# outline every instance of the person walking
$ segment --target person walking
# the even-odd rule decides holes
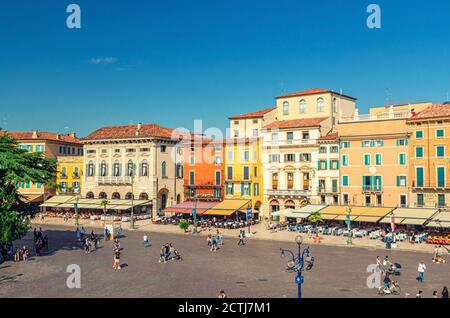
[[[107,242],[110,238],[110,233],[108,228],[106,226],[105,229],[104,234],[105,232],[104,236],[105,234],[105,239]]]
[[[239,238],[238,245],[238,246],[242,245],[245,245],[245,232],[242,230],[241,230],[238,237]]]
[[[445,261],[443,257],[443,249],[442,245],[440,245],[437,250],[437,263],[445,263]]]
[[[225,292],[226,291],[221,290],[219,293],[218,298],[223,298],[221,299],[227,298],[227,296]]]
[[[422,293],[424,293],[420,290],[419,290],[417,295],[416,293],[416,298],[422,298]]]
[[[432,261],[437,263],[438,261],[438,246],[435,246],[434,250],[433,251],[433,256]]]
[[[64,215],[64,221],[67,222],[68,222],[68,212],[66,211]]]
[[[380,259],[380,256],[377,256],[376,259],[376,268],[378,272],[383,272],[383,265]]]
[[[426,270],[426,266],[425,263],[421,262],[420,264],[419,262],[418,269],[418,275],[419,273],[418,280],[421,283],[425,282],[424,281],[424,275]]]
[[[441,291],[442,298],[448,299],[449,298],[449,294],[448,290],[446,286],[444,286],[442,292]]]
[[[148,247],[149,245],[149,240],[147,234],[144,234],[143,239],[143,245],[144,247]]]
[[[438,292],[437,291],[433,291],[432,298],[438,298]]]
[[[118,250],[114,252],[114,258],[113,269],[115,270],[119,270],[121,269],[120,262],[120,258],[121,254]]]

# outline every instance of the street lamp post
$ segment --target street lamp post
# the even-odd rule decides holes
[[[134,230],[135,229],[134,222],[134,176],[135,170],[135,166],[134,162],[132,167],[131,174],[131,215],[130,226],[130,230]]]
[[[75,219],[75,225],[78,226],[79,224],[78,207],[79,195],[78,195],[76,196],[75,197],[74,203]]]
[[[196,212],[197,206],[197,192],[195,187],[193,188],[194,202],[194,206],[192,210],[193,219],[194,225],[194,234],[198,233],[197,228],[197,210]]]
[[[346,221],[348,232],[347,244],[350,245],[352,245],[352,239],[351,222],[351,211],[352,211],[351,207],[347,207],[347,212]]]
[[[286,253],[290,254],[293,263],[297,270],[297,275],[295,279],[295,283],[297,284],[298,288],[298,299],[302,299],[302,290],[301,288],[304,281],[304,277],[303,277],[302,273],[304,266],[304,259],[305,255],[309,255],[309,247],[305,249],[301,253],[301,245],[303,241],[302,235],[298,235],[295,239],[296,242],[298,247],[297,256],[297,258],[295,255],[292,251],[285,249],[280,248],[280,253],[282,257],[284,257]]]

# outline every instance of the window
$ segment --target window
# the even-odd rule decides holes
[[[36,187],[37,189],[41,189],[42,187],[42,183],[36,183]]]
[[[397,176],[397,187],[406,187],[407,183],[407,179],[406,176]]]
[[[365,166],[369,166],[371,163],[371,161],[370,154],[364,154],[364,164]]]
[[[333,193],[337,193],[338,191],[338,180],[336,179],[332,179],[332,191]]]
[[[257,129],[253,129],[252,133],[253,137],[258,137],[259,133],[259,130]]]
[[[134,171],[134,164],[132,160],[129,160],[127,164],[127,176],[133,176],[135,172]]]
[[[216,171],[215,174],[215,184],[217,185],[221,185],[221,173],[220,171]]]
[[[255,165],[254,170],[254,177],[257,177],[258,175],[258,169]]]
[[[115,150],[114,148],[114,153],[120,153],[121,151],[121,149],[117,148]]]
[[[233,161],[234,157],[234,152],[231,150],[230,149],[227,153],[227,161]]]
[[[79,168],[77,167],[74,168],[73,177],[78,178],[79,176]]]
[[[349,186],[349,177],[347,176],[343,176],[342,179],[342,186]]]
[[[88,164],[87,170],[88,172],[88,177],[93,177],[94,175],[94,165],[92,161],[91,160]]]
[[[416,147],[415,150],[415,154],[416,158],[423,158],[423,147]]]
[[[283,115],[287,116],[288,114],[289,116],[289,102],[285,101],[283,104]]]
[[[294,135],[294,133],[292,132],[287,132],[287,143],[292,143]]]
[[[445,168],[443,167],[437,167],[436,171],[437,179],[437,186],[440,187],[444,187],[445,185]]]
[[[161,167],[162,172],[162,176],[163,178],[167,178],[167,165],[165,161],[163,161]]]
[[[247,162],[248,160],[249,162],[249,151],[247,150],[246,149],[243,153],[243,161]]]
[[[441,158],[442,158],[445,156],[444,152],[445,154],[444,146],[436,146],[436,157]]]
[[[147,160],[143,160],[141,164],[140,175],[143,176],[148,176],[148,164]],[[178,173],[177,176],[179,176]],[[178,169],[178,166],[177,167]]]
[[[100,172],[100,176],[104,177],[107,176],[107,168],[106,161],[102,161],[101,163]]]
[[[302,153],[304,154],[300,154],[300,161],[303,162],[310,162],[311,160],[311,154],[309,153]]]
[[[343,200],[345,205],[348,205],[349,203],[349,195],[347,194],[343,194]]]
[[[365,198],[365,204],[366,206],[370,206],[371,204],[371,197],[370,195],[366,195]]]
[[[233,167],[227,167],[227,178],[228,180],[232,180],[233,178]]]
[[[375,155],[375,164],[378,165],[382,165],[382,155],[378,153]]]
[[[233,135],[236,139],[237,138],[239,137],[239,130],[237,129],[235,129]]]
[[[445,207],[446,206],[445,201],[445,195],[443,194],[438,194],[438,207],[441,208]]]
[[[107,154],[108,150],[107,152],[107,149],[101,149],[101,154]]]
[[[63,178],[67,177],[66,168],[67,167],[62,167],[61,173],[61,177],[65,177]]]
[[[293,154],[285,154],[284,157],[284,162],[294,162],[295,160],[295,155]]]
[[[423,207],[424,205],[424,195],[422,194],[417,194],[417,206],[419,207]]]
[[[396,141],[396,145],[399,146],[407,146],[408,144],[408,140],[406,139],[397,139]]]
[[[121,175],[121,166],[118,160],[117,159],[114,163],[113,168],[113,176],[115,176],[116,177]]]
[[[214,163],[215,165],[219,165],[222,164],[222,157],[220,155],[216,155],[214,158]]]
[[[330,163],[330,170],[339,170],[339,161],[337,160],[331,160]]]
[[[87,150],[87,154],[95,154],[96,152],[96,150],[94,149],[89,149],[91,150]],[[65,147],[61,147],[63,148],[63,153],[65,153]]]
[[[327,147],[323,147],[323,146],[319,148],[319,152],[320,154],[324,154],[327,153]]]
[[[377,206],[382,206],[382,196],[381,194],[377,194],[376,196],[376,200]]]
[[[177,178],[183,178],[184,174],[184,169],[183,165],[179,163],[178,165],[177,163]]]
[[[324,100],[323,98],[319,98],[317,101],[317,112],[323,112],[324,110]]]
[[[301,100],[299,103],[299,112],[302,114],[306,113],[306,102],[305,100]]]
[[[442,129],[437,129],[436,132],[436,137],[439,138],[443,138],[444,136],[444,130]]]
[[[166,151],[166,145],[161,145],[160,147],[160,151],[163,153],[167,152]]]
[[[245,180],[249,180],[249,168],[248,166],[244,166],[243,169],[243,179]]]
[[[402,165],[406,165],[406,154],[404,153],[400,153],[399,156],[399,164]]]
[[[367,141],[362,141],[361,147],[362,146],[364,148],[370,147],[371,145],[371,141],[369,140],[365,140]]]
[[[423,167],[417,167],[416,170],[416,186],[419,187],[423,187],[423,177],[424,179],[423,171]]]
[[[416,131],[415,134],[416,139],[422,139],[423,137],[423,131],[419,130],[421,131]]]
[[[239,121],[235,120],[234,123],[234,125],[239,125]]]
[[[310,132],[306,131],[302,133],[302,139],[304,140],[308,140],[309,138],[309,133]]]
[[[258,124],[258,119],[253,119],[252,123],[254,124]]]
[[[253,190],[253,195],[255,196],[259,196],[259,185],[258,183],[254,183],[253,188],[254,192]]]
[[[36,152],[44,152],[45,150],[45,146],[43,145],[36,145]]]
[[[191,165],[195,165],[195,154],[191,155],[189,157],[189,164]]]
[[[318,163],[318,170],[327,170],[327,161],[325,160],[319,160]]]
[[[226,195],[233,195],[234,193],[234,188],[232,183],[226,183]]]
[[[341,148],[350,148],[351,143],[349,142],[351,141],[344,141],[346,142],[341,142],[340,144]]]
[[[342,165],[344,166],[348,166],[349,162],[348,159],[348,155],[343,155],[342,158]]]
[[[338,153],[338,147],[336,146],[331,146],[330,149],[330,153]]]
[[[278,154],[270,154],[269,157],[269,163],[276,162],[274,163],[280,162],[280,155]]]
[[[195,171],[190,171],[189,174],[189,184],[191,185],[195,184]]]
[[[140,148],[140,152],[150,152],[150,148]]]
[[[272,132],[271,137],[272,142],[278,142],[278,133],[273,133]]]
[[[250,196],[250,184],[248,183],[241,183],[241,194],[245,196]]]

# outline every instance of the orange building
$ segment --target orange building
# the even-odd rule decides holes
[[[184,171],[184,187],[185,199],[189,201],[195,198],[204,201],[219,201],[223,200],[224,194],[224,162],[223,158],[224,150],[224,146],[223,141],[213,141],[202,137],[200,138],[192,138],[191,141],[183,145]]]
[[[449,206],[450,200],[450,164],[449,160],[450,144],[450,104],[434,104],[411,118],[407,121],[408,129],[411,135],[410,144],[409,162],[410,166],[411,206],[422,207],[445,208]]]

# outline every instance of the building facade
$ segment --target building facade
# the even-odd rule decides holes
[[[275,120],[276,116],[276,109],[277,108],[273,107],[253,112],[229,117],[230,123],[230,136],[233,138],[256,138],[261,136],[262,131],[263,127],[271,123]]]
[[[76,195],[81,193],[84,161],[84,157],[82,155],[78,156],[57,156],[57,178],[56,182],[58,186],[56,191],[57,195],[64,194],[72,194]]]
[[[340,203],[340,172],[339,174],[340,165],[339,150],[338,133],[332,133],[322,136],[318,139],[318,144],[319,150],[317,156],[317,165],[318,193],[320,204],[337,205]]]
[[[73,156],[82,156],[83,152],[83,145],[74,133],[70,134],[60,134],[44,132],[33,131],[31,132],[7,132],[8,135],[18,141],[18,147],[26,150],[29,152],[37,152],[41,153],[48,158],[53,158]],[[30,182],[23,182],[19,184],[19,191],[27,201],[32,202],[41,203],[50,197],[56,195],[56,190],[54,187],[41,184],[34,184]]]
[[[410,204],[415,207],[447,208],[450,204],[450,164],[449,160],[450,156],[450,104],[435,104],[418,113],[407,121],[408,131],[410,135],[409,163],[410,169],[410,174],[409,183],[411,187]]]
[[[115,126],[105,127],[98,129],[82,140],[84,147],[84,167],[82,195],[83,198],[126,199],[136,198],[136,199],[152,201],[151,210],[152,217],[156,217],[164,209],[169,206],[183,201],[183,165],[182,161],[183,151],[178,145],[180,140],[177,133],[173,129],[161,127],[155,124],[137,124],[139,125]]]

